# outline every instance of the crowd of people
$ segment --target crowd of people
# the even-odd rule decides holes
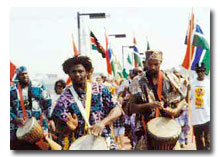
[[[37,149],[56,150],[69,150],[71,145],[77,140],[87,135],[92,135],[96,137],[104,137],[108,150],[151,150],[155,149],[155,141],[159,141],[156,145],[172,143],[175,136],[174,147],[168,147],[160,146],[160,150],[167,150],[180,149],[188,145],[190,129],[192,129],[195,136],[196,146],[196,150],[210,150],[210,83],[205,77],[205,64],[198,63],[196,66],[197,79],[192,81],[183,76],[179,71],[174,69],[165,71],[160,68],[163,59],[163,55],[161,51],[153,50],[149,50],[145,52],[146,58],[143,63],[144,67],[137,67],[129,71],[129,77],[117,81],[113,78],[102,75],[93,78],[93,72],[94,68],[89,57],[85,56],[75,56],[64,61],[62,65],[64,73],[70,76],[72,83],[67,86],[64,80],[58,80],[54,85],[55,95],[50,96],[43,85],[30,80],[27,69],[24,65],[16,69],[16,77],[11,84],[10,91],[10,141],[12,150],[33,150]],[[43,129],[43,135],[40,140],[33,143],[17,137],[16,133],[19,128],[25,127],[27,120],[34,116]],[[149,123],[160,117],[165,118],[156,125],[157,137],[153,138],[150,135]],[[171,125],[167,128],[159,129],[159,125],[169,125],[163,124],[165,119],[174,120],[177,122],[178,126]],[[170,141],[164,141],[164,133],[171,135]],[[172,133],[180,126],[181,130],[177,137]]]

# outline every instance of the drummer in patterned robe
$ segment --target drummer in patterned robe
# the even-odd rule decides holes
[[[146,59],[144,63],[144,67],[145,71],[138,79],[135,79],[133,83],[136,84],[136,88],[132,88],[131,95],[128,102],[129,106],[129,114],[136,113],[136,121],[135,134],[137,135],[138,141],[137,146],[136,144],[136,149],[141,150],[146,149],[150,149],[150,143],[143,142],[146,137],[146,123],[157,116],[161,116],[170,117],[178,116],[185,107],[185,97],[181,94],[181,90],[175,88],[168,77],[168,73],[160,71],[160,66],[162,62],[162,51],[150,50],[146,52]],[[172,99],[172,97],[175,98],[176,99]]]
[[[93,70],[92,64],[90,58],[83,56],[77,56],[67,59],[63,64],[63,69],[66,74],[68,74],[72,81],[72,85],[66,87],[66,88],[58,100],[58,102],[54,109],[52,116],[56,124],[57,131],[60,134],[58,143],[61,145],[64,150],[67,150],[73,141],[85,135],[90,131],[93,135],[105,137],[108,142],[110,149],[116,149],[111,132],[109,125],[121,115],[121,111],[117,104],[119,104],[111,98],[112,96],[108,88],[101,84],[97,82],[92,82],[90,110],[89,112],[86,108],[86,94],[87,80],[90,74],[90,78]],[[88,118],[91,128],[86,127],[85,120],[82,115],[77,102],[76,104],[76,99],[80,101],[83,107],[89,114]],[[71,88],[75,90],[78,97],[74,97],[73,91],[71,93]]]
[[[15,82],[10,88],[10,133],[11,145],[11,149],[35,149],[35,148],[28,147],[29,143],[25,143],[25,142],[17,139],[16,136],[16,132],[19,126],[23,126],[24,124],[24,117],[22,109],[21,101],[18,89],[19,85],[21,88],[22,96],[24,104],[24,105],[27,115],[28,118],[35,117],[38,121],[39,123],[41,117],[43,118],[42,123],[42,127],[46,133],[48,129],[47,117],[48,119],[51,115],[52,103],[52,101],[49,95],[42,84],[30,80],[28,75],[27,68],[23,66],[22,66],[16,69],[16,75],[17,75],[14,82]]]

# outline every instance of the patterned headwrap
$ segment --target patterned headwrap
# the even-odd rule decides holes
[[[162,51],[154,50],[149,50],[145,52],[146,56],[146,61],[151,60],[158,60],[162,62],[162,58],[163,60],[162,55],[163,55]]]
[[[21,66],[17,68],[16,71],[16,75],[18,75],[24,71],[27,71],[27,68],[25,66]]]

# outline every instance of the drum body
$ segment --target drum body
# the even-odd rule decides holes
[[[86,136],[83,136],[79,138],[73,143],[72,144],[69,149],[70,150],[109,150],[107,146],[107,144],[105,138],[100,136],[88,135],[84,135]]]
[[[31,117],[33,118],[28,119],[25,123],[23,127],[18,128],[18,131],[17,129],[16,135],[19,140],[23,140],[30,143],[34,143],[40,140],[43,136],[43,130],[39,123],[37,121],[35,117]]]
[[[149,149],[156,150],[173,150],[174,146],[175,146],[179,136],[181,132],[181,126],[174,120],[170,118],[160,117],[158,117],[153,119],[147,123],[147,141]]]

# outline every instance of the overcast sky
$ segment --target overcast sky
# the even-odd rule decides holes
[[[190,15],[192,8],[150,8],[11,8],[10,17],[10,60],[17,65],[23,65],[27,66],[31,74],[38,73],[50,73],[64,75],[61,66],[65,59],[73,55],[72,40],[71,36],[74,34],[75,43],[78,47],[77,24],[77,20],[76,16],[77,12],[84,13],[90,13],[103,12],[109,15],[104,19],[98,19],[92,20],[86,17],[81,17],[81,31],[86,33],[82,37],[82,52],[90,55],[93,61],[95,72],[101,72],[106,73],[106,65],[105,60],[95,51],[90,51],[89,43],[84,39],[88,39],[88,30],[92,30],[105,49],[105,42],[104,29],[105,27],[108,34],[126,33],[127,37],[123,39],[116,39],[112,37],[110,39],[113,51],[121,62],[122,54],[122,45],[132,45],[134,36],[136,37],[137,45],[140,52],[144,52],[147,47],[147,37],[149,41],[151,49],[158,49],[164,51],[164,60],[161,68],[170,68],[181,64],[185,54],[186,46],[184,42]],[[210,43],[210,8],[193,8],[196,20],[200,25],[209,43]],[[126,53],[131,53],[130,49],[124,49]]]

